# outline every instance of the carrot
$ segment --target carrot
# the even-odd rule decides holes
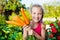
[[[15,25],[19,26],[23,26],[23,24],[13,21],[6,21],[6,23]]]
[[[11,20],[15,20],[13,21],[6,21],[6,23],[7,23],[20,26],[28,25],[29,24],[29,20],[25,14],[24,10],[25,9],[21,8],[22,15],[24,18],[25,22],[21,20],[22,19],[18,16],[16,16]]]
[[[29,20],[25,14],[24,9],[22,7],[21,10],[22,15],[24,18],[26,24],[29,24]]]
[[[24,25],[26,25],[26,23],[25,22],[21,20],[19,16],[15,16],[12,20],[13,20]]]

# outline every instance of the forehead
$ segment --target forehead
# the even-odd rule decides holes
[[[42,12],[42,11],[41,7],[32,7],[32,11],[34,12],[34,11],[38,12]]]

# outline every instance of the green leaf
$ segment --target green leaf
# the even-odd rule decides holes
[[[2,29],[3,32],[7,34],[11,32],[11,31],[12,30],[7,27],[6,27]]]

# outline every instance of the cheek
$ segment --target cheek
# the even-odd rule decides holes
[[[43,15],[38,16],[41,18],[42,16]]]
[[[42,15],[39,15],[39,19],[43,18],[42,17]]]
[[[36,21],[35,20],[36,16],[34,15],[32,15],[32,20]]]
[[[32,18],[35,17],[35,16],[32,12]]]
[[[35,15],[32,15],[32,19],[36,18],[35,17]]]

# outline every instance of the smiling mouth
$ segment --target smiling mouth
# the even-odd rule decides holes
[[[39,20],[39,18],[34,19],[37,20]]]

